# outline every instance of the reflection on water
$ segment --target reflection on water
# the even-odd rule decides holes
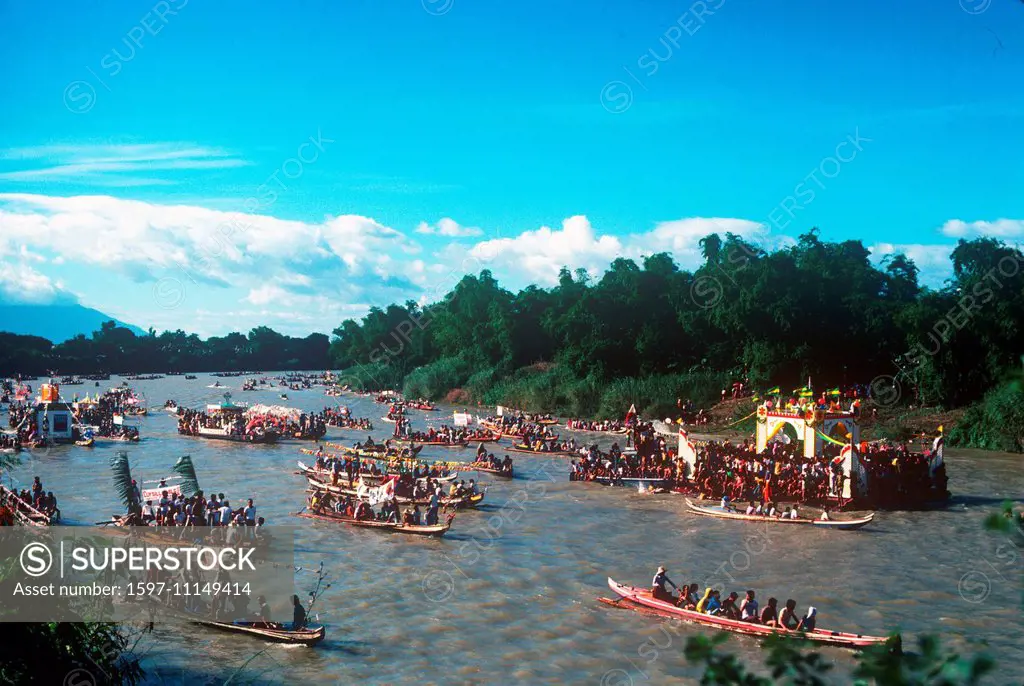
[[[133,384],[155,410],[138,420],[144,440],[137,445],[104,444],[90,450],[61,446],[41,455],[23,454],[25,464],[14,473],[25,484],[36,474],[57,495],[66,523],[88,524],[108,519],[117,509],[107,460],[116,449],[128,450],[137,480],[166,477],[179,454],[191,454],[204,490],[223,492],[236,502],[251,496],[268,523],[297,525],[297,564],[311,570],[323,559],[336,581],[316,606],[328,628],[326,641],[315,649],[268,645],[249,638],[196,628],[183,633],[157,627],[146,661],[154,683],[183,674],[227,678],[245,664],[241,677],[355,683],[547,683],[656,684],[699,676],[680,653],[687,636],[708,631],[691,625],[663,632],[664,621],[605,607],[594,599],[607,594],[606,577],[645,586],[658,564],[666,564],[675,583],[721,580],[731,590],[757,589],[762,600],[771,595],[818,607],[822,626],[880,635],[899,628],[909,649],[917,633],[940,633],[947,644],[970,653],[970,642],[987,641],[1000,666],[999,683],[1019,683],[1024,672],[1024,652],[1019,645],[1023,553],[1010,538],[983,531],[983,518],[1005,498],[1019,499],[1024,487],[1019,455],[949,450],[948,466],[954,505],[942,511],[881,513],[870,527],[855,533],[753,526],[692,516],[678,495],[644,496],[630,490],[567,482],[567,459],[515,455],[517,479],[492,481],[484,510],[459,512],[449,536],[439,540],[400,537],[292,517],[304,504],[305,482],[293,473],[300,445],[250,446],[178,437],[174,418],[158,409],[168,397],[189,408],[219,400],[225,389],[208,389],[209,376],[193,381],[177,377]],[[328,398],[317,389],[289,392],[288,405],[312,411],[340,402],[375,421],[374,439],[387,438],[392,427],[379,421],[384,406],[357,397]],[[281,404],[278,389],[242,393],[240,379],[221,379],[238,401]],[[841,684],[853,660],[846,650],[823,648]],[[748,638],[733,638],[726,646],[741,657],[757,660],[759,645]],[[472,450],[424,449],[425,458],[472,460]],[[414,428],[450,420],[451,414],[413,412]],[[367,433],[332,429],[327,440],[352,443]],[[298,573],[300,591],[313,582],[312,574]],[[96,391],[87,386],[63,389],[64,393]]]

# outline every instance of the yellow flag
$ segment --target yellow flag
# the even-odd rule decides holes
[[[938,427],[938,431],[940,434],[943,433],[943,425],[939,425]]]

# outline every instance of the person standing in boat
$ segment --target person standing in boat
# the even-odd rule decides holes
[[[678,590],[677,585],[667,577],[665,566],[659,566],[655,575],[652,581],[652,596],[656,599],[671,603],[675,602],[675,597],[666,589],[665,585],[668,584],[674,589]]]
[[[307,619],[307,615],[298,595],[292,595],[293,611],[293,621],[291,629],[293,631],[298,631],[303,629],[306,627]]]

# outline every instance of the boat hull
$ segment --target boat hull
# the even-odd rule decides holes
[[[703,506],[686,499],[687,506],[691,511],[704,516],[761,523],[775,523],[787,525],[806,525],[824,529],[847,530],[854,530],[862,528],[873,521],[874,513],[861,518],[846,520],[830,520],[826,521],[802,518],[794,519],[770,517],[757,515],[747,515],[743,513],[725,511],[719,506]]]
[[[609,577],[607,581],[609,588],[619,596],[619,601],[602,599],[606,604],[618,605],[624,601],[660,615],[736,633],[765,638],[773,635],[786,636],[853,649],[862,649],[872,646],[885,644],[889,639],[884,637],[821,630],[812,632],[803,632],[725,618],[682,609],[670,603],[653,598],[650,590],[637,588],[617,583]]]
[[[564,457],[572,456],[573,453],[566,451],[538,451],[530,449],[520,444],[514,444],[506,449],[510,451],[525,454],[541,456]]]
[[[513,474],[496,469],[477,465],[473,462],[466,466],[468,470],[491,474],[498,477],[510,479],[513,479]]]
[[[321,626],[311,629],[296,631],[281,629],[259,628],[252,623],[233,623],[209,621],[195,621],[196,624],[224,631],[248,634],[270,642],[312,646],[322,641],[325,636],[325,627]]]
[[[442,537],[450,528],[450,523],[426,526],[417,526],[407,525],[391,522],[383,522],[368,520],[358,520],[334,514],[321,512],[305,512],[298,515],[298,516],[316,520],[336,522],[359,528],[368,528],[409,535],[414,535],[424,537]]]

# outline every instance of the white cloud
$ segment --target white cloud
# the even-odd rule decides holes
[[[950,244],[896,244],[885,242],[881,242],[868,247],[874,261],[878,266],[884,258],[897,254],[903,254],[912,260],[919,271],[918,279],[921,284],[933,287],[940,287],[946,279],[952,275],[952,268],[950,260],[950,255],[955,246]]]
[[[950,237],[966,239],[985,236],[1001,239],[1015,239],[1024,236],[1024,219],[1009,219],[1001,218],[993,222],[983,221],[964,222],[958,219],[947,221],[940,230],[943,234]]]
[[[34,255],[55,264],[82,265],[126,276],[148,288],[168,277],[180,280],[188,293],[182,309],[219,305],[229,309],[241,302],[277,313],[263,323],[306,321],[296,317],[296,312],[319,322],[309,329],[332,330],[349,311],[350,302],[382,304],[417,296],[428,280],[425,266],[418,255],[421,247],[401,232],[363,216],[349,215],[328,218],[317,224],[187,206],[165,206],[104,196],[57,197],[22,194],[0,194],[0,254],[25,260]],[[149,322],[156,318],[171,319],[154,310],[138,313],[127,321]],[[191,323],[184,312],[177,312],[178,326],[188,328]],[[218,324],[225,329],[238,327],[242,324],[223,318]]]
[[[587,218],[583,216],[574,216],[563,221],[561,231],[544,226],[536,230],[526,231],[513,238],[501,238],[479,242],[470,249],[470,255],[492,269],[496,268],[520,276],[542,285],[554,285],[561,266],[591,270],[604,268],[615,258],[624,254],[623,243],[616,237],[608,235],[597,236]]]
[[[592,275],[600,274],[614,258],[623,257],[639,261],[645,256],[660,252],[669,252],[683,268],[696,268],[701,262],[699,240],[714,232],[724,238],[726,233],[732,233],[766,248],[792,240],[782,236],[771,236],[767,227],[754,221],[729,218],[689,218],[658,223],[653,230],[616,236],[597,234],[586,216],[575,216],[564,220],[561,231],[545,227],[532,231],[526,231],[513,238],[503,238],[480,242],[473,246],[471,254],[482,262],[493,263],[493,268],[526,280],[544,285],[554,285],[562,265],[574,270],[582,267]]]
[[[23,263],[12,263],[0,262],[0,303],[9,304],[32,304],[36,305],[55,304],[73,304],[77,302],[77,298],[65,289],[61,283],[54,281]]]
[[[422,221],[416,229],[416,232],[421,234],[438,235],[448,237],[468,237],[479,236],[484,233],[480,228],[474,227],[466,227],[462,226],[452,219],[446,217],[439,220],[435,226]]]

